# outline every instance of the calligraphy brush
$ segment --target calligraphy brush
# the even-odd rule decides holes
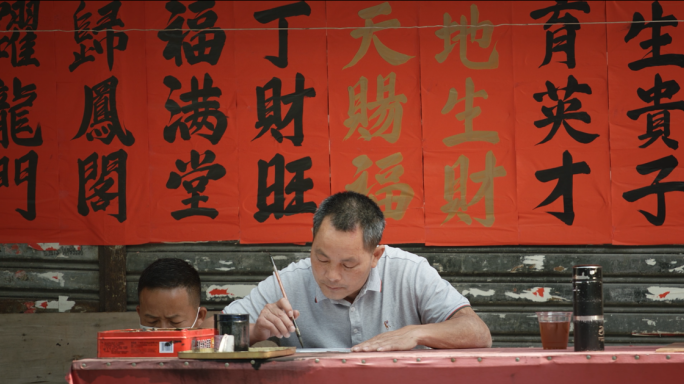
[[[287,296],[283,285],[277,268],[273,259],[271,256],[269,256],[271,260],[273,265],[273,269],[279,285],[281,291],[284,298],[289,301],[287,298]],[[290,318],[293,323],[295,327],[296,334],[300,343],[300,345],[301,345],[303,349],[304,347],[300,331],[295,320],[293,316]]]

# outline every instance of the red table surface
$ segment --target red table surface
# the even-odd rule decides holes
[[[354,384],[370,382],[374,384],[389,383],[542,383],[546,384],[581,383],[650,383],[654,382],[673,383],[684,382],[684,353],[667,353],[655,352],[656,347],[607,347],[605,351],[575,352],[571,349],[554,351],[537,348],[506,348],[455,350],[417,350],[398,352],[300,354],[265,360],[194,360],[171,358],[87,359],[74,361],[67,380],[75,384],[90,383],[97,384],[120,383],[132,384],[195,383],[297,383]]]

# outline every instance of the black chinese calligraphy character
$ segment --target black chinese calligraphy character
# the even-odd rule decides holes
[[[36,200],[38,155],[32,150],[24,156],[15,160],[15,175],[14,180],[16,187],[25,182],[27,183],[27,210],[17,208],[16,211],[25,219],[31,221],[36,218]],[[2,157],[0,160],[0,187],[9,187],[9,157]]]
[[[544,28],[546,34],[545,57],[541,67],[550,63],[553,53],[558,52],[564,52],[566,55],[566,61],[560,61],[570,68],[575,68],[576,64],[575,55],[575,50],[576,32],[581,29],[578,19],[567,12],[561,17],[560,12],[568,10],[576,10],[584,12],[586,14],[590,13],[590,5],[585,1],[570,2],[566,1],[556,1],[555,5],[545,8],[533,11],[529,14],[535,21],[552,12],[552,16],[546,21]],[[549,30],[553,24],[563,24],[563,26],[553,31]]]
[[[9,187],[9,158],[5,156],[1,158],[0,159],[0,187]]]
[[[555,202],[561,195],[563,198],[563,212],[546,212],[556,217],[564,223],[569,226],[573,224],[575,216],[573,202],[573,183],[574,175],[579,174],[591,174],[590,168],[586,162],[573,163],[572,155],[566,150],[563,154],[563,165],[559,167],[537,171],[534,176],[541,182],[545,183],[554,180],[559,180],[549,196],[534,209],[545,206]]]
[[[85,135],[88,141],[99,140],[106,144],[110,144],[116,136],[123,145],[130,146],[136,141],[132,133],[126,130],[121,124],[119,120],[116,104],[116,92],[118,83],[118,79],[113,76],[108,79],[92,87],[84,86],[85,92],[85,102],[84,113],[79,131],[73,139],[77,139]]]
[[[225,176],[226,172],[225,168],[219,164],[211,164],[216,160],[216,156],[213,151],[208,150],[203,153],[204,157],[202,160],[199,152],[192,150],[189,163],[181,160],[176,160],[176,169],[182,173],[171,172],[167,181],[166,188],[171,189],[177,189],[182,184],[187,193],[192,195],[189,198],[182,200],[182,204],[190,206],[188,208],[172,212],[171,216],[177,220],[193,216],[205,216],[213,219],[217,217],[219,213],[215,208],[199,207],[199,202],[207,202],[209,197],[205,195],[201,195],[205,190],[210,180],[218,180]]]
[[[584,144],[590,143],[601,135],[597,134],[591,134],[574,129],[568,122],[568,120],[578,120],[588,124],[591,122],[591,117],[587,112],[579,111],[582,107],[581,101],[576,98],[569,98],[575,93],[591,94],[592,92],[588,84],[582,83],[578,83],[574,76],[570,75],[565,88],[556,88],[554,84],[549,81],[545,83],[547,90],[546,92],[535,93],[533,96],[537,102],[542,102],[545,95],[548,96],[551,100],[556,101],[556,106],[552,107],[542,106],[541,111],[547,118],[533,122],[535,126],[540,129],[553,123],[553,125],[549,133],[539,144],[545,143],[552,139],[562,124],[569,135],[578,142]],[[564,90],[564,96],[561,100],[558,95],[558,90]]]
[[[191,135],[197,134],[215,145],[220,141],[227,127],[227,118],[224,113],[219,110],[220,106],[219,98],[222,93],[219,88],[213,86],[213,80],[207,72],[204,77],[203,88],[199,89],[198,80],[194,75],[191,80],[191,90],[180,95],[180,100],[187,103],[182,107],[175,101],[171,99],[172,92],[181,88],[181,83],[174,76],[165,76],[164,83],[170,90],[165,106],[171,114],[171,119],[182,113],[176,120],[164,128],[163,136],[166,141],[172,144],[175,140],[177,132],[180,131],[180,135],[183,140],[190,140]],[[205,129],[211,133],[197,133]]]
[[[13,67],[33,65],[37,67],[40,66],[38,59],[33,56],[35,52],[34,47],[35,47],[36,35],[33,31],[37,30],[39,17],[39,1],[16,1],[12,4],[5,2],[0,3],[0,21],[8,15],[10,19],[6,27],[6,31],[14,31],[10,34],[1,34],[0,43],[0,59],[9,57]],[[20,40],[21,31],[25,31],[24,35]],[[11,51],[11,55],[7,51],[8,47]]]
[[[221,55],[222,50],[225,44],[226,36],[225,32],[215,25],[218,19],[217,15],[211,8],[215,6],[215,1],[197,1],[187,6],[191,12],[195,13],[195,17],[187,19],[188,28],[192,29],[192,35],[188,38],[191,31],[182,31],[186,19],[180,15],[186,13],[186,7],[178,1],[168,1],[165,8],[171,13],[168,26],[156,36],[167,43],[162,56],[167,60],[174,59],[176,66],[181,66],[183,54],[189,65],[193,65],[203,61],[216,66]]]
[[[304,202],[304,192],[313,189],[313,180],[305,177],[304,172],[312,168],[312,162],[310,157],[305,157],[286,164],[284,158],[281,154],[277,154],[268,162],[259,159],[258,166],[258,180],[257,205],[258,211],[253,216],[259,222],[264,223],[272,213],[276,220],[286,216],[302,213],[314,213],[317,207],[314,201]],[[284,182],[285,170],[294,175],[289,183],[285,187]],[[285,194],[289,195],[294,193],[294,197],[286,207],[285,202]],[[268,185],[270,168],[274,171],[273,184]],[[269,205],[268,200],[273,194],[273,202]]]
[[[657,213],[655,215],[643,210],[638,210],[653,226],[662,226],[666,218],[666,208],[665,193],[677,191],[684,192],[684,182],[660,182],[665,178],[678,166],[678,161],[674,156],[670,155],[644,164],[637,165],[636,169],[639,174],[646,175],[657,172],[655,179],[650,185],[623,193],[623,198],[629,202],[634,202],[652,194],[657,194]]]
[[[116,32],[113,27],[124,27],[124,21],[118,17],[118,13],[121,6],[121,1],[112,1],[98,10],[98,13],[101,17],[94,28],[90,29],[90,18],[92,14],[88,12],[81,14],[86,6],[86,2],[82,1],[73,16],[74,22],[74,39],[80,48],[80,52],[73,52],[75,61],[68,66],[71,73],[84,63],[91,62],[95,60],[94,56],[87,53],[94,51],[99,54],[106,53],[108,66],[110,71],[112,70],[114,61],[114,50],[125,51],[127,47],[128,39],[128,35],[124,32]],[[96,36],[104,30],[103,39],[97,39]],[[90,47],[87,47],[85,43],[90,41]]]
[[[32,107],[37,96],[35,84],[29,84],[22,86],[21,80],[15,77],[13,80],[13,106],[7,102],[8,92],[9,88],[0,79],[0,144],[5,148],[9,147],[10,137],[15,144],[23,146],[39,146],[43,144],[41,125],[37,124],[35,131],[29,124],[27,107]]]
[[[671,121],[670,110],[679,110],[684,111],[684,101],[661,103],[662,99],[666,98],[671,100],[674,95],[681,89],[676,81],[670,80],[663,82],[660,74],[656,74],[653,87],[647,90],[640,88],[637,91],[639,98],[646,103],[653,103],[653,105],[633,110],[627,111],[627,116],[633,120],[637,120],[642,114],[647,113],[647,131],[645,134],[639,136],[639,140],[649,140],[640,146],[642,148],[648,147],[660,137],[669,148],[678,149],[678,141],[669,138]]]
[[[634,71],[640,70],[648,67],[672,65],[678,66],[684,69],[684,54],[677,54],[673,53],[665,54],[661,54],[661,48],[672,43],[672,38],[668,33],[662,34],[662,27],[677,27],[678,23],[677,18],[673,15],[663,16],[663,8],[657,0],[652,3],[652,21],[646,23],[643,16],[638,12],[634,13],[632,22],[629,30],[624,39],[626,43],[636,37],[643,31],[647,29],[651,29],[651,38],[641,42],[640,47],[645,50],[651,50],[647,53],[652,55],[649,57],[644,57],[628,64],[629,68]]]
[[[310,6],[303,0],[298,2],[285,5],[254,13],[254,17],[260,24],[266,24],[278,20],[278,42],[279,46],[278,51],[278,56],[265,56],[265,58],[279,68],[286,68],[288,65],[288,23],[287,18],[297,16],[310,16],[311,12]]]
[[[265,86],[256,88],[257,98],[257,114],[258,120],[254,127],[261,130],[253,140],[260,138],[266,132],[270,130],[273,137],[281,144],[284,138],[289,140],[296,146],[301,146],[304,138],[303,127],[304,98],[317,96],[314,88],[304,88],[305,84],[305,77],[301,74],[297,72],[295,82],[295,91],[287,95],[281,96],[282,81],[276,77],[272,78]],[[280,130],[288,126],[292,122],[294,122],[294,132],[292,136],[283,136]],[[281,104],[290,104],[290,107],[283,119],[282,117]],[[270,91],[270,97],[266,97],[267,91]]]
[[[84,160],[78,160],[79,186],[77,209],[82,216],[87,216],[90,211],[88,204],[90,200],[90,207],[95,211],[106,210],[113,200],[117,198],[118,206],[118,213],[109,215],[114,217],[121,223],[127,219],[126,186],[127,162],[127,153],[123,150],[119,150],[106,156],[102,156],[101,167],[98,178],[98,153],[93,153]],[[95,182],[89,187],[88,182]]]

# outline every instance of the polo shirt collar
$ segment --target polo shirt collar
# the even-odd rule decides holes
[[[382,286],[382,281],[376,265],[376,268],[372,268],[368,278],[366,282],[358,294],[357,298],[359,298],[366,294],[367,291],[374,291],[381,292]],[[337,304],[350,305],[350,303],[343,299],[341,300],[333,300],[326,297],[323,293],[318,284],[314,278],[315,289],[316,289],[315,293],[314,302],[317,303],[324,300],[329,300]]]

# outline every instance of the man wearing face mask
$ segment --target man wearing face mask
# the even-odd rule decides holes
[[[188,263],[178,258],[163,258],[157,260],[148,266],[142,273],[139,279],[138,286],[139,304],[136,309],[140,319],[140,327],[144,329],[159,328],[178,328],[183,329],[199,327],[203,322],[207,314],[207,309],[200,306],[200,294],[201,290],[199,273]]]
[[[375,351],[408,350],[420,345],[435,348],[475,348],[490,347],[492,342],[488,327],[470,307],[470,303],[423,258],[400,249],[379,244],[385,227],[384,215],[376,203],[366,196],[352,192],[343,192],[330,196],[321,203],[313,217],[313,238],[310,257],[291,264],[279,273],[289,301],[283,297],[273,276],[263,281],[244,298],[233,302],[224,309],[223,313],[248,313],[250,317],[250,342],[257,342],[272,337],[281,338],[281,346],[298,346],[297,338],[292,336],[295,329],[290,317],[297,319],[305,348],[350,348],[354,351]]]

